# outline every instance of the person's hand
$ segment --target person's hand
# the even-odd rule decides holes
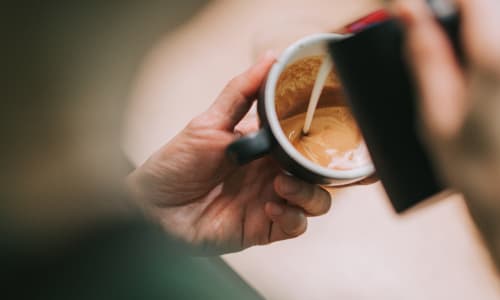
[[[498,183],[500,176],[500,0],[460,0],[459,3],[462,21],[462,37],[466,60],[466,67],[462,68],[454,55],[451,44],[422,1],[401,1],[397,6],[397,10],[406,28],[407,38],[408,60],[413,69],[420,92],[420,108],[422,123],[422,135],[427,144],[438,170],[450,186],[464,193],[473,216],[491,247],[498,264],[500,260],[500,187]]]
[[[329,210],[331,203],[331,195],[319,186],[309,184],[283,174],[273,160],[268,157],[260,159],[240,168],[226,158],[225,151],[228,145],[241,135],[256,127],[256,119],[251,127],[247,121],[240,122],[249,110],[264,79],[275,60],[274,56],[268,54],[254,66],[231,81],[209,109],[191,121],[184,130],[152,156],[147,162],[132,173],[128,179],[128,185],[147,212],[160,222],[168,233],[190,244],[214,253],[222,253],[236,251],[255,245],[262,245],[298,236],[305,232],[307,225],[307,217],[325,214]]]

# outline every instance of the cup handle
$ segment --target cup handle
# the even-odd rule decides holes
[[[258,131],[245,136],[230,144],[226,150],[226,155],[233,161],[240,165],[243,165],[262,157],[270,153],[273,144],[272,139],[271,133],[269,128],[264,127]]]

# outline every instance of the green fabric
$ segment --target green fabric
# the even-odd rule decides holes
[[[3,291],[5,295],[14,296],[18,299],[199,299],[262,299],[259,295],[251,288],[219,258],[204,258],[187,256],[187,250],[165,237],[164,233],[142,222],[131,223],[102,227],[77,238],[64,248],[41,255],[36,255],[27,251],[14,251],[8,247],[2,247],[2,285],[6,287]]]

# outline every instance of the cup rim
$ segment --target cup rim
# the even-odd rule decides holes
[[[366,166],[360,167],[350,170],[334,170],[323,167],[316,164],[306,158],[293,146],[284,133],[278,119],[275,106],[275,96],[276,86],[280,76],[285,69],[289,61],[300,51],[305,47],[312,44],[324,42],[326,50],[327,42],[344,39],[350,35],[331,33],[319,33],[304,37],[291,45],[285,50],[272,67],[269,73],[265,90],[265,103],[264,101],[265,112],[269,125],[271,131],[281,147],[293,160],[310,171],[326,178],[346,180],[362,178],[372,175],[375,171],[373,162]]]

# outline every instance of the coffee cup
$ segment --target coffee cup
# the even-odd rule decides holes
[[[260,120],[260,129],[256,132],[243,137],[231,144],[227,150],[227,154],[235,161],[240,164],[245,164],[269,154],[275,158],[286,172],[308,182],[332,186],[344,185],[359,181],[373,174],[375,170],[371,162],[349,169],[334,169],[323,166],[304,156],[292,143],[284,131],[281,124],[283,112],[277,110],[277,88],[283,73],[290,67],[302,60],[314,57],[328,57],[328,43],[344,39],[346,35],[330,33],[322,33],[308,36],[298,41],[287,48],[272,67],[265,82],[261,88],[257,103],[257,109]],[[307,103],[297,103],[298,106],[305,107]],[[313,81],[312,81],[309,88],[312,89]]]

